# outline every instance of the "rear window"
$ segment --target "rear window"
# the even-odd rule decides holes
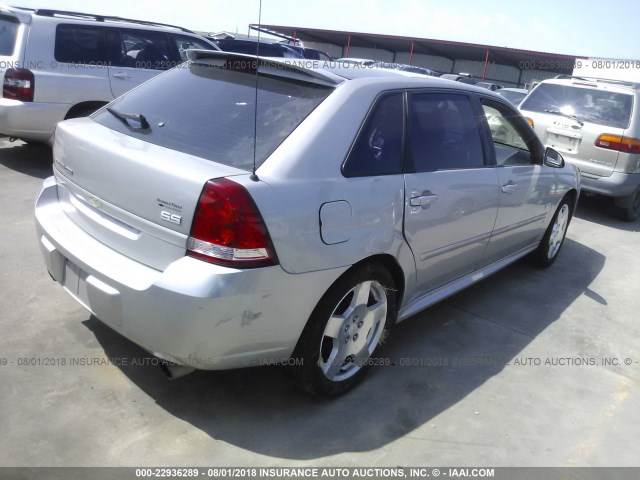
[[[256,165],[260,166],[278,146],[334,89],[328,87],[262,75],[258,78],[257,105],[257,117],[254,117],[256,93],[256,75],[251,70],[239,71],[199,64],[185,64],[184,67],[173,69],[153,79],[142,87],[132,90],[109,106],[121,113],[143,115],[149,122],[151,128],[141,130],[139,122],[131,121],[129,126],[104,109],[93,117],[95,121],[109,128],[151,143],[208,159],[219,163],[249,171],[253,166],[254,134],[256,130]]]
[[[16,18],[10,17],[0,16],[0,56],[12,56],[14,51],[19,23]]]
[[[521,110],[545,113],[556,113],[567,116],[573,116],[581,121],[623,129],[628,128],[633,104],[633,95],[596,89],[547,83],[542,83],[534,89],[520,106]]]

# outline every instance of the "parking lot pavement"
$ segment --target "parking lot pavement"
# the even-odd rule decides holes
[[[167,380],[148,354],[94,319],[49,278],[39,252],[33,217],[33,202],[43,178],[51,174],[51,151],[0,139],[0,219],[0,289],[2,296],[0,351],[0,466],[160,466],[187,465],[278,466],[311,464],[319,466],[640,466],[640,448],[636,431],[640,422],[640,295],[639,223],[622,223],[609,216],[610,204],[599,199],[583,199],[557,263],[548,270],[537,270],[523,260],[468,290],[398,325],[382,356],[394,365],[374,367],[364,382],[346,396],[330,401],[312,398],[292,386],[279,368],[271,367],[221,372],[198,372],[174,381]]]

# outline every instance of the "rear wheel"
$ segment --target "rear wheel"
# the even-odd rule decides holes
[[[23,138],[19,139],[26,144],[32,146],[42,146],[46,145],[44,142],[27,139],[21,139]]]
[[[393,278],[387,270],[380,266],[371,264],[364,266],[348,273],[334,284],[323,297],[312,314],[293,353],[294,361],[290,371],[296,382],[308,392],[325,396],[334,396],[343,393],[353,386],[362,376],[367,366],[372,365],[372,358],[377,348],[387,337],[390,329],[396,319],[396,302],[397,296]]]
[[[89,116],[100,108],[106,104],[102,103],[97,103],[88,103],[77,105],[71,108],[65,117],[65,120],[69,119],[85,117]]]
[[[572,207],[570,203],[570,197],[565,197],[561,202],[553,217],[551,222],[544,235],[537,250],[532,253],[531,258],[536,265],[543,267],[547,267],[553,264],[558,255],[564,241],[569,223],[572,217]]]

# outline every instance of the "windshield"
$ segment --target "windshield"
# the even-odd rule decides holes
[[[547,83],[542,83],[536,87],[522,104],[520,108],[524,110],[543,113],[558,113],[568,117],[573,117],[582,122],[588,122],[623,129],[628,128],[633,104],[633,98],[631,94],[613,92],[590,88]]]
[[[260,165],[281,143],[334,89],[328,87],[295,81],[281,77],[260,76],[258,82],[257,122],[254,127],[256,87],[256,77],[252,70],[242,71],[197,64],[185,64],[157,77],[113,102],[109,105],[118,115],[102,110],[93,116],[94,120],[111,129],[151,143],[198,156],[223,164],[250,171],[253,164],[254,128],[257,130],[256,143],[256,166]],[[149,128],[142,128],[136,117],[143,117]]]
[[[0,16],[0,56],[11,56],[14,51],[19,23],[15,18],[3,16]]]

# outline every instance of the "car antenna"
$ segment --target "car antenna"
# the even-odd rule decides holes
[[[258,73],[259,67],[259,51],[261,28],[261,18],[262,0],[259,0],[258,37],[256,47],[255,91],[254,106],[254,134],[253,157],[253,169],[250,178],[253,181],[260,181],[256,173],[256,161],[257,139],[257,124],[258,102],[258,81],[259,77]]]

